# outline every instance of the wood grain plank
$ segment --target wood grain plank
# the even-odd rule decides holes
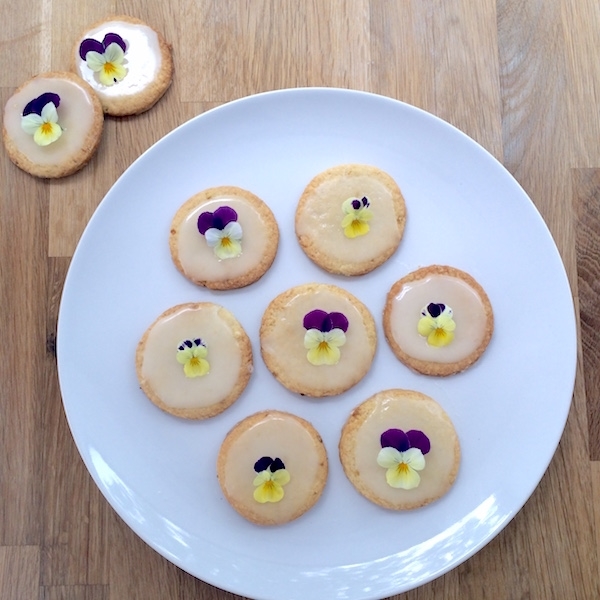
[[[47,370],[44,388],[47,400],[42,411],[43,421],[41,429],[43,436],[43,531],[41,569],[41,581],[44,586],[66,586],[90,584],[108,584],[108,570],[107,521],[110,509],[85,468],[78,453],[66,420],[59,390],[56,364],[53,356],[52,364]],[[48,259],[49,277],[46,319],[49,340],[56,339],[56,331],[60,294],[69,263],[67,258]]]
[[[110,590],[109,586],[103,585],[81,585],[77,586],[43,586],[40,591],[39,600],[110,600]]]
[[[0,599],[5,600],[33,600],[38,597],[39,583],[39,572],[40,552],[38,547],[22,545],[14,547],[6,546],[0,546]]]
[[[0,328],[7,351],[0,362],[0,443],[0,496],[2,503],[0,514],[0,545],[37,545],[40,540],[41,465],[40,410],[44,400],[42,383],[45,357],[45,329],[44,318],[38,307],[39,298],[45,296],[45,254],[48,194],[46,188],[9,162],[2,147],[3,159],[0,163],[0,180],[11,184],[0,187]],[[24,357],[35,357],[35,362],[23,361]],[[6,102],[8,90],[2,90],[2,96]],[[28,194],[22,195],[18,190],[28,189]],[[32,368],[38,362],[38,368]]]
[[[585,392],[587,403],[587,412],[589,439],[589,458],[594,461],[600,461],[600,316],[599,312],[600,302],[600,168],[593,169],[574,169],[573,174],[573,201],[576,223],[576,246],[580,325],[580,336],[582,348]]]
[[[178,62],[184,102],[198,100],[222,102],[271,89],[306,86],[334,86],[364,89],[369,88],[368,75],[369,49],[368,28],[369,0],[348,0],[342,3],[320,3],[315,0],[299,3],[293,0],[247,0],[242,7],[236,0],[202,1],[194,3],[184,3],[180,10],[183,22],[196,23],[195,27],[182,29],[178,46],[181,53]],[[185,60],[185,48],[196,47],[195,61]]]

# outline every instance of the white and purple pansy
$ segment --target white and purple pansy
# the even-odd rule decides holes
[[[380,441],[382,448],[377,457],[377,464],[386,469],[386,481],[392,488],[411,489],[416,488],[420,483],[420,476],[418,472],[425,468],[425,455],[431,450],[430,439],[421,430],[410,430],[406,432],[399,429],[388,429],[381,436]]]
[[[324,365],[333,365],[338,363],[341,355],[340,348],[346,341],[346,334],[349,324],[347,317],[339,312],[328,313],[324,310],[316,309],[304,315],[303,326],[307,330],[304,337],[304,347],[308,350],[307,355],[308,361],[315,366]]]
[[[22,113],[21,126],[24,131],[33,137],[35,143],[41,146],[46,146],[54,142],[60,138],[63,131],[58,122],[58,116],[57,109],[60,104],[60,96],[54,93],[46,92],[27,103]]]
[[[127,48],[126,44],[122,37],[115,33],[107,33],[102,42],[89,38],[84,39],[81,43],[79,49],[79,55],[86,63],[91,70],[98,74],[99,81],[104,85],[111,86],[124,79],[127,73],[127,69],[123,65]]]
[[[418,332],[421,336],[425,337],[429,345],[437,347],[442,347],[448,345],[453,341],[456,324],[453,318],[453,312],[452,308],[443,303],[435,303],[431,302],[422,309],[420,318],[417,326]]]
[[[197,223],[200,234],[204,236],[208,245],[213,248],[214,254],[220,259],[225,259],[234,258],[240,256],[242,252],[241,239],[242,241],[242,227],[237,221],[238,216],[236,211],[228,206],[221,206],[213,212],[204,212],[200,214]]]
[[[177,349],[176,358],[179,363],[183,365],[183,369],[186,377],[190,378],[201,377],[207,374],[210,369],[210,365],[206,359],[208,352],[206,345],[199,337],[194,339],[187,339],[181,342]]]
[[[262,504],[269,502],[278,502],[283,498],[284,494],[283,486],[287,484],[290,480],[290,475],[286,469],[283,461],[279,458],[274,459],[265,455],[254,464],[254,470],[257,474],[254,479],[253,484],[255,488],[253,496],[256,501]]]

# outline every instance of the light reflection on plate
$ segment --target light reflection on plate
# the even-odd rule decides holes
[[[207,112],[172,132],[138,159],[115,184],[92,217],[72,260],[61,304],[58,337],[59,374],[65,409],[77,446],[96,484],[126,523],[161,554],[195,576],[234,593],[267,600],[334,599],[362,600],[386,597],[419,586],[458,565],[482,547],[508,523],[535,489],[556,449],[568,412],[574,383],[576,344],[573,304],[562,262],[546,227],[530,200],[506,170],[476,143],[446,123],[418,109],[384,97],[338,89],[294,89],[267,93],[239,100]],[[452,418],[462,442],[462,465],[455,485],[445,497],[430,506],[404,514],[385,511],[359,496],[344,476],[336,452],[341,426],[352,408],[377,391],[392,387],[415,389],[436,398]],[[133,359],[138,338],[157,315],[173,304],[200,300],[220,302],[236,315],[252,338],[256,369],[246,392],[229,410],[205,422],[186,422],[162,413],[144,397],[136,381]],[[378,324],[379,343],[373,367],[362,382],[342,396],[315,401],[294,396],[279,385],[262,364],[258,344],[259,317],[271,298],[291,286],[312,281],[331,282],[346,288],[369,306]],[[247,415],[265,408],[278,408],[304,416],[320,431],[329,454],[330,476],[321,501],[300,519],[279,528],[258,528],[239,517],[223,499],[214,473],[217,450],[228,429]],[[399,249],[385,265],[364,277],[349,279],[327,275],[306,259],[295,241],[293,222],[295,204],[305,185],[320,170],[348,161],[377,165],[395,177],[407,200],[407,227]],[[491,343],[480,361],[463,374],[441,379],[413,374],[394,358],[382,335],[381,314],[387,289],[408,271],[433,263],[449,264],[471,273],[484,287],[494,307],[496,329]],[[172,215],[186,199],[201,189],[219,185],[238,185],[258,195],[272,208],[281,229],[281,245],[272,269],[257,283],[241,290],[217,293],[198,288],[183,278],[171,263],[167,234]],[[551,344],[537,324],[552,323]]]

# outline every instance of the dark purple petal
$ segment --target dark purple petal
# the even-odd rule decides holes
[[[271,473],[272,472],[274,472],[278,470],[285,469],[285,466],[283,462],[280,458],[275,458],[270,466]]]
[[[82,41],[79,48],[79,54],[82,60],[86,61],[86,56],[88,52],[93,51],[103,54],[105,50],[105,48],[103,44],[97,40],[87,38]]]
[[[54,93],[47,92],[42,94],[38,97],[30,101],[25,107],[22,114],[24,116],[34,113],[40,115],[45,105],[52,102],[57,109],[60,103],[60,99],[59,95]]]
[[[194,338],[194,343],[197,347],[198,346],[202,345],[202,340],[200,338],[196,338],[195,340]]]
[[[442,303],[430,303],[427,307],[427,309],[431,317],[436,318],[445,310],[445,305]]]
[[[363,197],[362,200],[362,204],[365,208],[366,207],[370,206],[370,204],[367,198],[365,197]]]
[[[216,209],[214,213],[213,222],[213,226],[219,230],[223,230],[228,223],[236,221],[238,216],[235,210],[227,206],[223,206]]]
[[[266,456],[261,458],[257,461],[256,462],[254,466],[254,470],[258,473],[259,473],[269,468],[273,462],[273,458],[269,457]]]
[[[349,323],[347,317],[342,313],[337,312],[333,312],[328,314],[331,321],[333,329],[338,328],[345,332],[347,331]]]
[[[115,33],[107,33],[102,42],[105,50],[111,43],[117,43],[125,53],[126,49],[126,45],[122,37]]]
[[[358,199],[354,199],[351,204],[352,204],[352,208],[355,210],[359,210],[361,207],[361,203]]]
[[[387,429],[381,436],[380,440],[382,448],[387,447],[392,447],[401,452],[407,451],[410,446],[408,438],[406,433],[399,429]]]
[[[191,340],[186,340],[182,343],[189,348],[192,348],[193,344]]]
[[[320,309],[316,309],[306,314],[303,321],[303,325],[305,329],[318,329],[319,331],[323,331],[322,328],[324,323],[328,318],[328,313]]]
[[[429,438],[420,430],[409,430],[406,434],[410,443],[410,447],[414,447],[419,449],[424,455],[429,452],[431,447]]]
[[[204,236],[207,230],[213,227],[213,212],[204,212],[199,215],[197,225],[199,232]]]

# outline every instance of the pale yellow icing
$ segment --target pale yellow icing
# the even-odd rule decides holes
[[[226,398],[235,386],[242,363],[242,354],[233,332],[227,322],[219,316],[219,307],[215,305],[202,305],[201,309],[185,307],[171,314],[154,325],[148,335],[143,356],[142,376],[167,406],[177,408],[194,408],[210,406]],[[210,366],[209,373],[201,377],[189,378],[185,376],[182,365],[176,360],[177,348],[185,339],[201,338],[208,351],[206,358]]]
[[[272,329],[261,336],[261,350],[275,366],[276,371],[294,387],[316,390],[346,388],[349,381],[358,381],[368,370],[373,359],[374,349],[361,313],[350,300],[327,288],[314,291],[300,291],[295,295],[278,311],[276,321]],[[342,312],[349,321],[345,344],[340,347],[341,356],[339,362],[333,365],[312,365],[307,358],[307,351],[303,344],[306,331],[303,325],[304,316],[316,308],[328,312]]]
[[[390,316],[390,320],[392,337],[404,352],[414,358],[425,361],[444,363],[451,363],[459,361],[468,356],[478,348],[484,338],[487,325],[486,311],[479,295],[468,283],[459,278],[446,275],[430,275],[422,279],[406,283],[392,302]],[[417,326],[422,310],[430,303],[442,303],[452,308],[456,328],[454,332],[454,338],[447,346],[437,347],[428,344],[425,337],[418,334]]]
[[[126,44],[125,58],[123,65],[127,70],[127,74],[122,81],[108,87],[100,83],[98,75],[91,70],[79,55],[79,45],[84,38],[79,41],[76,48],[77,55],[75,65],[78,74],[93,87],[101,98],[111,98],[132,96],[143,91],[153,82],[160,70],[162,62],[161,50],[157,33],[147,25],[115,20],[106,22],[86,32],[85,37],[97,40],[101,42],[107,33],[115,33],[122,37]]]
[[[250,204],[241,197],[229,195],[214,198],[198,207],[187,216],[180,225],[177,241],[178,258],[187,276],[195,280],[216,282],[240,277],[257,268],[264,258],[272,233],[259,212]],[[213,212],[221,206],[227,206],[235,210],[238,215],[238,222],[242,228],[242,254],[234,258],[219,259],[198,230],[197,223],[199,215],[204,212]]]
[[[333,178],[320,184],[298,212],[296,218],[296,232],[299,238],[306,238],[316,245],[321,253],[343,265],[355,262],[364,262],[375,259],[399,243],[402,233],[398,225],[396,210],[391,192],[380,180],[368,175]],[[345,236],[341,223],[345,215],[342,209],[342,203],[349,198],[361,199],[365,195],[368,199],[373,217],[369,222],[370,229],[367,234],[354,238],[349,238]]]
[[[327,469],[327,465],[322,465],[323,449],[319,452],[314,438],[301,422],[282,412],[268,413],[234,440],[228,450],[221,479],[221,483],[231,497],[259,517],[270,519],[277,522],[284,522],[302,510],[315,494],[315,487],[318,481],[323,478],[323,471]],[[254,467],[255,462],[265,456],[281,459],[290,475],[290,480],[284,487],[284,498],[276,503],[259,504],[253,497],[254,490],[253,481],[256,474]]]
[[[456,461],[458,457],[457,437],[454,427],[439,405],[428,398],[413,400],[391,397],[382,392],[377,400],[369,405],[371,409],[367,414],[355,434],[355,444],[353,448],[355,464],[362,483],[378,497],[390,503],[409,502],[416,505],[437,496],[447,488],[452,475],[457,470]],[[431,448],[425,456],[426,466],[419,474],[421,479],[418,487],[408,490],[393,488],[386,482],[386,469],[377,464],[377,457],[381,449],[380,436],[387,430],[393,428],[407,431],[414,429],[422,431],[430,440]]]
[[[5,107],[4,118],[4,127],[8,136],[12,141],[16,149],[32,162],[41,165],[56,165],[67,161],[82,151],[83,145],[93,126],[96,116],[93,103],[88,94],[81,86],[74,82],[66,79],[39,76],[29,81],[9,99]],[[46,92],[57,93],[61,100],[57,109],[58,123],[63,129],[63,133],[58,140],[46,146],[37,145],[32,136],[24,131],[21,126],[22,111],[29,102]]]

